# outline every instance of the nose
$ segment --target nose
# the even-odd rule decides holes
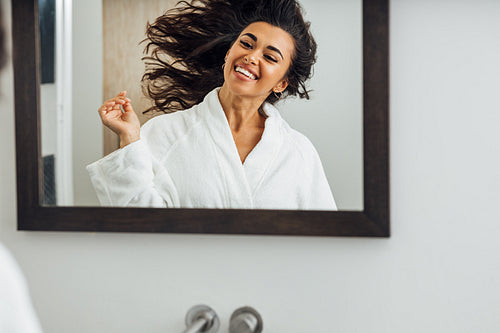
[[[244,61],[247,65],[249,63],[255,65],[257,64],[257,62],[256,58],[253,53],[251,54],[250,54],[244,57]]]

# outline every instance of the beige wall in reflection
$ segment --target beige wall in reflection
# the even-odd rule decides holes
[[[111,98],[123,90],[127,90],[127,95],[132,101],[133,106],[142,124],[149,118],[141,113],[152,104],[142,93],[140,80],[144,72],[143,53],[145,43],[139,44],[145,37],[146,24],[153,21],[167,10],[176,4],[178,0],[103,0],[103,95],[105,100]],[[119,147],[118,137],[108,129],[104,127],[103,140],[103,154],[107,155]]]

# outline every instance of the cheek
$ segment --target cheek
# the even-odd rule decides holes
[[[226,54],[226,58],[229,59],[233,60],[237,58],[238,57],[240,52],[239,51],[237,47],[233,45],[228,51]]]
[[[287,73],[287,69],[282,67],[278,68],[276,68],[272,70],[272,74],[277,82],[281,81],[286,75]]]

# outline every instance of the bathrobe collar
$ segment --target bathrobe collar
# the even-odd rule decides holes
[[[277,109],[270,104],[265,103],[263,109],[267,116],[265,123],[265,127],[261,139],[251,152],[250,152],[242,165],[231,130],[218,96],[219,87],[207,94],[200,110],[201,116],[206,120],[207,126],[216,145],[220,147],[218,151],[221,155],[220,157],[229,162],[234,170],[240,174],[235,176],[243,177],[251,197],[259,187],[262,179],[272,164],[283,141],[283,132],[281,128],[283,121]]]

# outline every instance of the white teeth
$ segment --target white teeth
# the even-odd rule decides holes
[[[235,71],[240,73],[250,78],[251,79],[255,80],[256,79],[254,75],[248,71],[243,68],[242,68],[238,66],[236,66]]]

